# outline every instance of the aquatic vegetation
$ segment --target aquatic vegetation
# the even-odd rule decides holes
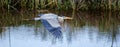
[[[63,10],[70,10],[68,9],[77,10],[119,10],[120,8],[120,0],[0,0],[0,5],[1,3],[0,8],[13,9],[27,9],[31,10],[36,9],[48,9]]]
[[[24,24],[29,24],[27,23],[31,22],[31,24],[35,24],[35,21],[25,21],[22,19],[30,19],[35,17],[37,15],[32,12],[20,11],[19,13],[17,12],[12,11],[14,12],[6,12],[0,13],[0,27],[14,26],[16,25],[17,26]]]

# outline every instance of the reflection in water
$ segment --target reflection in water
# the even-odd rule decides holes
[[[62,27],[61,27],[51,31],[46,28],[52,28],[50,24],[46,20],[36,21],[23,21],[20,19],[24,19],[31,18],[29,19],[36,17],[34,16],[36,15],[31,12],[23,12],[23,11],[19,14],[20,13],[14,14],[14,15],[10,13],[8,14],[4,13],[0,13],[1,17],[0,15],[0,47],[32,47],[120,47],[120,16],[119,17],[120,13],[118,12],[80,12],[76,13],[66,12],[52,12],[59,15],[63,15],[70,16],[73,14],[74,19],[70,21],[69,20],[65,20]],[[62,41],[58,40],[55,41],[57,42],[53,44],[53,41],[56,39],[52,37],[54,34],[54,37],[61,37],[62,34]],[[61,28],[62,28],[63,31],[61,31]],[[53,33],[53,35],[50,34]],[[48,31],[45,30],[47,29]],[[59,14],[60,13],[62,14]],[[51,32],[48,32],[49,31]]]

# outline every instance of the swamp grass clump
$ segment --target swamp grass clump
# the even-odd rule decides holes
[[[27,9],[31,10],[36,9],[48,9],[63,10],[71,10],[69,9],[76,10],[120,10],[120,0],[0,0],[0,5],[1,3],[0,8],[11,9]]]

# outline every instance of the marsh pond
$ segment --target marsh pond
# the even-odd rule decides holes
[[[21,11],[17,12],[15,11],[7,12],[3,11],[5,12],[0,12],[0,47],[120,47],[120,13],[118,12],[109,12],[107,11],[103,12],[93,11],[95,12],[87,11],[88,12],[84,11],[75,12],[69,11],[53,11],[49,12],[60,16],[62,16],[61,15],[70,17],[74,17],[73,18],[72,20],[64,20],[64,21],[61,25],[61,31],[59,32],[58,33],[55,29],[54,32],[56,34],[54,34],[46,29],[47,28],[43,26],[45,25],[39,20],[40,21],[28,20],[30,21],[22,20],[23,19],[30,19],[36,17],[37,17],[38,14],[42,14],[41,13],[37,13],[33,11]],[[56,37],[59,36],[61,37]],[[61,35],[58,35],[59,34]]]

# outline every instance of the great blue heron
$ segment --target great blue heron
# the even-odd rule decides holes
[[[56,37],[58,38],[61,37],[62,33],[61,31],[61,27],[60,23],[64,21],[64,19],[71,19],[73,18],[63,16],[59,16],[55,14],[51,13],[46,13],[48,14],[41,14],[37,15],[40,16],[32,19],[35,20],[41,20],[42,23],[46,29],[50,32]]]
[[[59,16],[55,14],[51,13],[46,13],[48,14],[41,14],[37,15],[40,16],[33,19],[35,20],[39,20],[43,19],[46,20],[50,20],[47,22],[54,23],[50,25],[56,24],[58,24],[58,22],[63,22],[65,18],[66,19],[73,19],[71,17]],[[50,21],[53,20],[54,22]],[[54,20],[55,20],[56,21],[54,21]],[[55,26],[56,25],[54,25],[54,26]]]

